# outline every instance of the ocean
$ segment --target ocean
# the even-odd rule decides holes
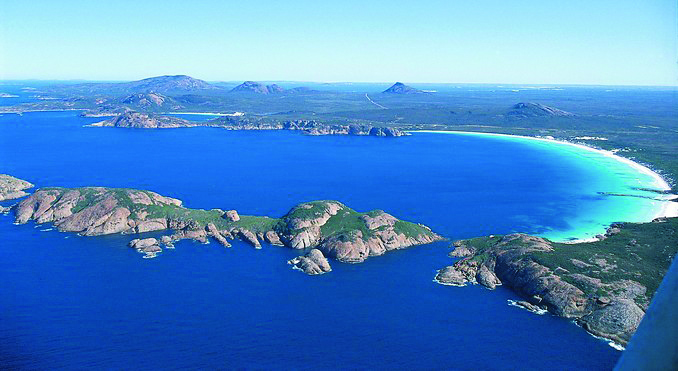
[[[382,368],[399,369],[610,369],[621,353],[566,320],[549,315],[537,315],[506,304],[517,296],[503,287],[493,291],[478,287],[456,288],[433,283],[435,271],[455,261],[447,256],[449,241],[389,253],[357,265],[332,262],[332,273],[310,277],[292,269],[285,263],[299,252],[266,244],[260,251],[236,240],[231,248],[183,240],[154,259],[146,259],[125,244],[134,236],[83,237],[50,229],[50,225],[13,225],[13,216],[0,216],[0,365],[21,369],[98,368],[113,369],[201,368],[294,369]],[[183,200],[186,207],[236,209],[241,214],[281,216],[299,202],[334,198],[359,211],[382,209],[401,219],[425,224],[449,239],[516,232],[535,233],[561,241],[592,237],[612,222],[645,220],[658,211],[656,201],[641,197],[615,196],[606,193],[646,196],[653,193],[637,189],[652,185],[652,177],[595,152],[544,142],[483,136],[421,133],[399,138],[339,136],[316,137],[281,131],[230,131],[213,128],[146,130],[83,127],[102,118],[83,118],[73,111],[0,115],[0,171],[43,186],[104,186],[146,189]]]

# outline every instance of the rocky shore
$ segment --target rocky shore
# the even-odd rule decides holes
[[[4,174],[0,174],[0,201],[15,199],[23,197],[27,195],[27,193],[23,191],[31,188],[35,186],[34,185],[24,180],[19,179],[9,175]]]
[[[576,320],[581,326],[594,335],[606,338],[623,345],[627,344],[638,326],[653,295],[678,248],[674,231],[678,222],[678,218],[656,220],[652,223],[638,224],[618,224],[610,228],[604,239],[596,242],[576,244],[558,244],[542,238],[521,234],[483,237],[453,242],[450,257],[459,258],[455,263],[438,271],[435,281],[441,284],[455,286],[479,284],[493,290],[499,285],[506,286],[521,296],[523,300],[515,301],[516,305],[537,313],[547,311],[555,315]]]
[[[213,240],[228,248],[233,239],[243,240],[257,249],[266,244],[300,250],[303,254],[287,262],[292,267],[310,275],[319,275],[332,271],[329,259],[347,263],[359,263],[394,250],[435,242],[443,239],[426,226],[400,220],[381,210],[358,212],[337,201],[325,200],[308,202],[297,205],[280,218],[241,215],[235,210],[207,210],[186,208],[180,200],[149,191],[120,188],[91,187],[73,188],[50,187],[39,189],[12,207],[16,223],[51,223],[60,231],[89,236],[116,234],[140,234],[153,231],[168,231],[160,237],[137,236],[128,245],[148,258],[154,258],[165,249],[171,249],[178,240],[190,239],[204,243]],[[546,239],[522,234],[483,237],[453,242],[449,256],[458,260],[436,272],[435,281],[443,285],[460,286],[479,284],[490,289],[504,285],[522,297],[510,303],[542,315],[547,311],[555,315],[575,320],[590,333],[625,345],[636,330],[652,297],[678,248],[678,218],[660,218],[651,223],[637,224],[629,223],[612,225],[604,237],[595,242],[574,244],[555,243]],[[4,198],[26,196],[24,190],[34,185],[7,175],[0,175],[0,189]]]
[[[359,213],[336,201],[314,201],[300,204],[288,212],[273,228],[284,245],[296,249],[316,248],[326,256],[342,262],[359,263],[372,256],[382,255],[387,252],[412,246],[431,243],[443,239],[424,225],[402,221],[381,210],[376,210],[365,213]]]
[[[288,264],[294,265],[294,268],[310,275],[317,275],[326,273],[331,271],[331,267],[327,259],[319,249],[312,249],[307,254],[295,258],[288,261]]]
[[[390,137],[397,137],[410,135],[398,129],[389,127],[378,127],[370,125],[346,124],[329,124],[314,120],[301,120],[283,121],[267,120],[237,116],[223,116],[208,121],[196,122],[169,116],[158,115],[136,112],[125,112],[109,119],[89,125],[95,127],[137,128],[150,129],[190,127],[202,126],[223,128],[229,130],[285,130],[298,131],[308,135],[344,135]]]
[[[239,215],[236,210],[224,211],[220,209],[205,210],[185,208],[180,200],[163,196],[151,191],[129,189],[96,187],[72,188],[51,187],[39,189],[14,207],[16,224],[22,224],[32,220],[38,223],[51,223],[61,232],[75,232],[84,236],[94,236],[118,233],[131,234],[167,230],[172,232],[160,238],[135,239],[129,245],[152,258],[162,251],[162,246],[172,248],[177,240],[190,239],[205,243],[211,238],[225,246],[230,246],[229,240],[240,239],[259,249],[263,242],[311,252],[291,264],[310,274],[329,271],[329,264],[322,260],[326,256],[342,262],[359,263],[371,256],[381,255],[389,251],[437,241],[443,239],[424,225],[402,221],[380,210],[363,213],[357,212],[336,201],[316,201],[299,204],[281,218]]]

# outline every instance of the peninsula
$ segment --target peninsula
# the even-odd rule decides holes
[[[370,125],[350,124],[328,124],[314,120],[293,120],[289,121],[267,120],[260,118],[252,118],[240,116],[224,116],[206,121],[192,121],[170,116],[136,112],[126,112],[112,118],[89,125],[95,127],[139,128],[148,129],[191,127],[216,127],[231,130],[286,130],[297,131],[310,135],[344,135],[390,137],[399,137],[409,134],[398,129],[390,127],[378,127]]]
[[[678,250],[678,235],[674,232],[678,226],[678,218],[659,218],[650,223],[635,224],[631,223],[616,224],[610,227],[606,235],[599,241],[573,244],[555,243],[542,238],[520,234],[484,237],[455,241],[450,256],[461,259],[437,272],[435,281],[443,285],[463,286],[470,284],[479,284],[491,289],[502,283],[523,297],[516,304],[534,312],[550,312],[558,316],[574,319],[592,334],[609,339],[623,345],[627,344],[639,324],[652,297]]]

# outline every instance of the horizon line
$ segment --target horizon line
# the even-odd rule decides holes
[[[393,81],[324,81],[302,80],[254,80],[250,79],[236,80],[212,80],[196,78],[192,76],[184,74],[164,74],[137,79],[127,80],[83,79],[71,78],[73,79],[53,79],[31,78],[0,79],[0,82],[71,82],[94,83],[122,83],[139,81],[152,78],[178,76],[185,76],[211,83],[227,83],[240,84],[247,81],[251,81],[263,83],[301,83],[324,84],[394,84],[398,82],[406,84],[451,85],[486,85],[499,86],[503,85],[520,86],[532,85],[543,86],[579,86],[602,87],[669,87],[678,88],[678,82],[671,84],[634,84],[576,83],[520,82],[403,82],[403,80]]]

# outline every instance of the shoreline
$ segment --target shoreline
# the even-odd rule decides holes
[[[666,192],[672,189],[669,183],[664,177],[647,166],[617,154],[613,151],[600,149],[584,144],[551,138],[535,137],[531,136],[494,133],[476,132],[449,130],[408,130],[407,133],[429,133],[467,135],[513,138],[529,140],[533,140],[555,144],[567,145],[608,157],[616,161],[624,164],[639,172],[652,178],[652,186],[657,188],[658,191]],[[647,223],[658,218],[669,217],[678,217],[678,202],[672,201],[678,197],[677,195],[669,194],[663,194],[655,198],[655,202],[661,202],[662,204]],[[594,242],[600,239],[592,236],[587,238],[579,238],[567,241],[557,241],[560,243],[572,244]]]
[[[170,115],[179,114],[194,115],[215,116],[229,116],[234,117],[243,116],[245,112],[235,111],[237,112],[229,113],[225,113],[203,112],[164,112],[159,114],[164,115]]]
[[[24,110],[12,111],[4,110],[0,110],[0,114],[14,114],[21,115],[25,113],[42,112],[60,112],[81,111],[85,111],[88,109],[80,108],[72,108],[68,109],[44,109]]]
[[[564,144],[576,147],[585,150],[598,153],[626,164],[642,173],[650,176],[654,179],[656,187],[661,191],[670,191],[671,187],[668,182],[661,175],[644,165],[622,156],[618,155],[612,151],[597,148],[579,143],[575,143],[568,141],[548,138],[509,134],[477,132],[457,131],[429,130],[409,130],[406,132],[417,133],[415,132],[430,133],[457,134],[469,135],[492,136],[526,139],[558,144]]]
[[[19,114],[35,112],[58,112],[81,111],[87,111],[90,109],[84,108],[64,108],[60,109],[37,109],[15,110],[0,110],[0,114]],[[199,112],[162,112],[157,114],[162,115],[183,114],[192,115],[219,116],[231,116],[236,117],[244,115],[244,112],[236,111],[232,113]],[[120,113],[104,113],[99,116],[101,117],[116,116]],[[100,117],[95,115],[88,117]],[[5,106],[2,108],[10,107],[12,106]]]

